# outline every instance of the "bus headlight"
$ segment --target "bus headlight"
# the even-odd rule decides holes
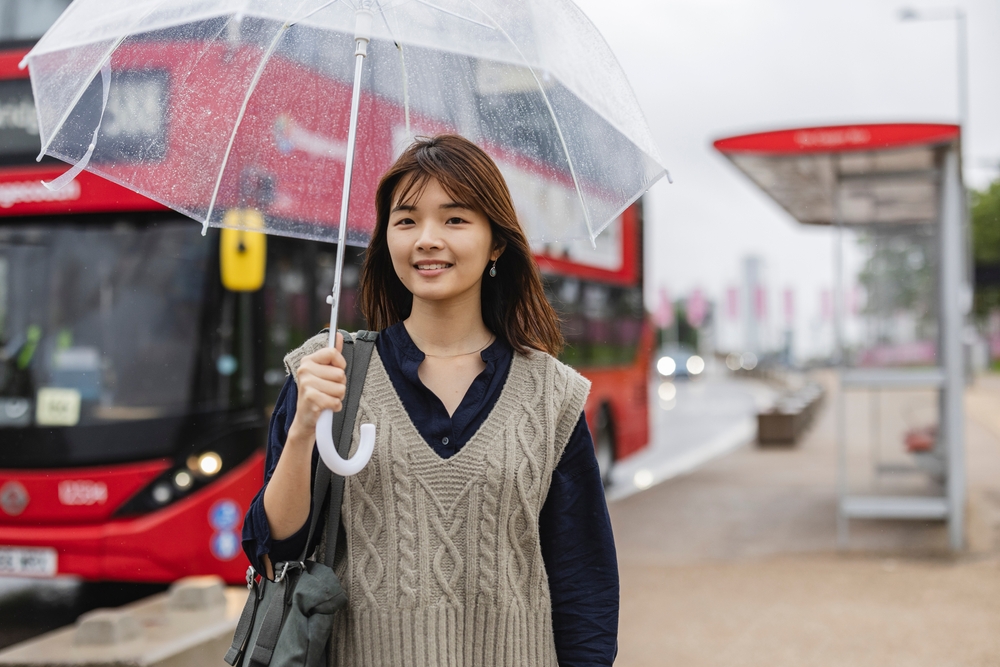
[[[693,355],[687,359],[686,366],[688,372],[692,375],[698,375],[704,371],[705,365],[704,359],[697,355]]]
[[[673,375],[676,370],[676,363],[670,356],[663,356],[658,361],[656,365],[657,371],[661,374],[659,375],[668,376]]]
[[[154,501],[159,505],[163,505],[169,502],[173,496],[173,492],[169,483],[165,482],[159,482],[151,489],[151,495]]]
[[[187,470],[178,470],[173,477],[173,484],[180,490],[186,490],[192,486],[194,481],[193,476]]]
[[[209,451],[202,454],[197,460],[197,470],[202,474],[206,476],[213,476],[221,471],[222,465],[222,460],[218,453]]]

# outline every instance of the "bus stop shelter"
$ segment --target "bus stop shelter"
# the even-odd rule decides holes
[[[972,295],[967,281],[966,208],[961,170],[959,126],[939,124],[871,124],[791,129],[730,137],[716,141],[713,146],[801,224],[838,227],[835,255],[836,294],[834,312],[836,352],[841,387],[836,409],[838,453],[838,531],[842,546],[846,544],[850,519],[947,520],[950,545],[957,550],[964,546],[965,483],[963,397],[965,381],[962,334]],[[921,492],[887,493],[881,484],[858,493],[848,479],[849,421],[846,391],[895,392],[931,389],[936,397],[937,421],[928,431],[930,443],[919,451],[913,451],[908,472],[923,473],[931,480]],[[910,327],[926,331],[926,356],[900,354],[901,345],[879,345],[886,335],[877,333],[865,351],[845,342],[845,264],[843,242],[845,231],[865,240],[883,262],[892,262],[891,250],[899,245],[922,268],[922,253],[929,257],[922,286],[916,298],[929,298],[920,321]],[[876,318],[880,300],[866,294],[865,317]],[[918,253],[906,248],[917,248],[912,239],[921,239]]]

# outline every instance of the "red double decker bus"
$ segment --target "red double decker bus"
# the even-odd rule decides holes
[[[276,237],[267,238],[265,279],[259,289],[237,290],[222,279],[219,230],[202,239],[198,224],[130,191],[85,172],[65,188],[52,192],[40,184],[64,172],[65,164],[47,159],[35,163],[39,142],[29,79],[18,63],[45,27],[40,6],[69,4],[16,2],[4,5],[32,15],[21,33],[0,30],[0,107],[0,575],[47,577],[68,574],[91,580],[166,582],[185,575],[214,573],[233,583],[242,581],[246,569],[239,538],[243,516],[262,479],[267,419],[285,375],[281,357],[326,324],[325,296],[333,279],[335,245]],[[648,438],[646,383],[652,341],[642,307],[642,221],[640,204],[634,204],[599,238],[598,249],[572,243],[537,248],[548,294],[565,320],[566,358],[595,383],[586,410],[605,475],[614,461],[644,447]],[[121,79],[116,86],[137,85],[153,97],[169,93],[173,78],[165,46],[151,42],[149,58],[158,60],[154,76]],[[349,247],[343,282],[342,327],[365,328],[355,304],[362,250]],[[168,160],[171,127],[165,118],[159,126],[120,128],[119,136],[141,143],[163,135]],[[258,196],[260,214],[295,218],[295,204]],[[277,189],[263,166],[248,170],[254,186],[265,195]],[[280,118],[259,118],[282,132],[289,128]]]

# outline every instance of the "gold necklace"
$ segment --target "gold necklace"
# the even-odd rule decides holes
[[[479,353],[488,347],[495,339],[495,335],[491,335],[487,342],[481,347],[475,351],[450,355],[444,355],[430,354],[422,351],[426,357],[439,358],[454,358],[462,356],[467,356]]]

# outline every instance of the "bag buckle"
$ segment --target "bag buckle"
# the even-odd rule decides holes
[[[248,590],[252,590],[253,588],[254,581],[256,577],[256,571],[252,565],[247,568],[246,574],[246,581]]]
[[[279,583],[284,580],[290,568],[299,569],[304,568],[304,562],[287,561],[282,564],[281,570],[276,575],[274,581],[275,583]]]

